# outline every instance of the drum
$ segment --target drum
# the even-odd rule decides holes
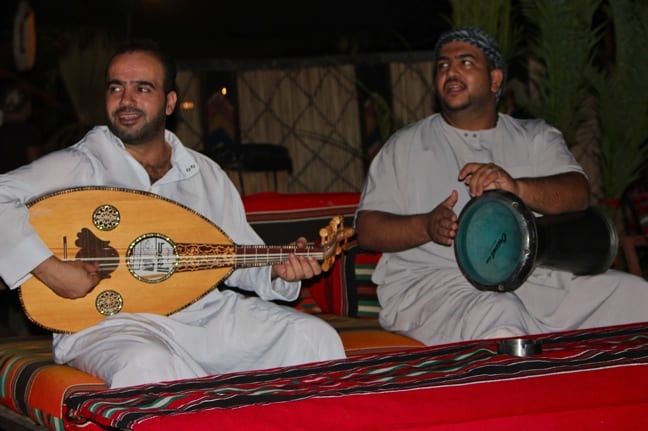
[[[505,191],[493,190],[484,193],[481,197],[473,199],[463,208],[458,220],[458,229],[454,244],[454,250],[458,265],[465,277],[479,290],[512,291],[521,286],[538,265],[568,271],[578,275],[602,273],[610,267],[617,253],[618,237],[613,224],[601,211],[592,206],[585,211],[540,217],[535,217],[532,212],[516,195]]]

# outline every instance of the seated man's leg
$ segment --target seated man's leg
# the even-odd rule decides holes
[[[423,323],[405,334],[420,340],[429,345],[448,343],[469,340],[499,338],[518,336],[538,330],[537,322],[528,314],[523,303],[512,293],[481,292],[471,286],[453,295],[447,295],[447,300],[440,305],[428,304],[430,313],[422,316]]]
[[[287,366],[319,361],[345,358],[344,348],[337,332],[328,324],[321,319],[296,310],[292,307],[282,306],[253,297],[244,297],[232,292],[224,291],[227,300],[215,314],[209,317],[209,322],[204,325],[204,333],[192,332],[197,342],[201,339],[201,347],[196,352],[196,360],[212,374]]]
[[[610,270],[602,274],[589,276],[574,276],[570,273],[555,271],[548,273],[545,280],[535,276],[529,285],[530,289],[521,290],[520,295],[532,313],[555,330],[589,328],[648,321],[648,282],[641,277],[615,270]]]
[[[168,317],[150,314],[121,314],[105,319],[93,327],[72,335],[55,335],[54,351],[57,362],[69,364],[99,377],[112,387],[118,387],[203,376],[207,375],[292,365],[345,357],[343,346],[337,332],[324,321],[291,308],[274,304],[255,297],[248,298],[232,291],[224,291],[221,297],[202,308],[192,308],[181,311]]]
[[[72,335],[65,336],[55,335],[55,358],[58,363],[65,363],[101,378],[112,388],[202,376],[207,373],[188,355],[180,353],[184,348],[173,339],[173,333],[157,321],[165,318],[157,315],[152,319],[139,315],[124,314],[102,321],[99,325]],[[65,337],[62,342],[57,343],[58,337]]]

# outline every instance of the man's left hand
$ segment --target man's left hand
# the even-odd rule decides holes
[[[472,197],[478,197],[482,195],[485,190],[504,190],[519,195],[518,185],[515,179],[512,178],[508,172],[498,165],[491,163],[467,163],[461,170],[459,174],[458,180],[464,182],[469,188],[469,192]]]
[[[291,282],[298,281],[311,278],[321,273],[322,271],[320,264],[314,257],[297,256],[293,253],[291,253],[286,261],[280,264],[276,264],[272,266],[272,278],[279,277],[286,281]],[[294,243],[299,248],[305,248],[307,244],[305,237],[299,237]]]

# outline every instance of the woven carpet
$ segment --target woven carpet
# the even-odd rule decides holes
[[[253,372],[239,373],[125,389],[72,394],[65,402],[71,420],[68,429],[88,429],[92,425],[139,431],[149,430],[244,429],[284,430],[302,429],[317,430],[350,429],[358,430],[399,429],[463,430],[486,429],[546,430],[551,429],[648,429],[648,420],[643,412],[648,406],[648,325],[631,325],[586,331],[577,331],[536,337],[542,346],[542,352],[527,358],[498,353],[497,341],[482,341],[416,349],[397,353],[360,355],[344,360]]]

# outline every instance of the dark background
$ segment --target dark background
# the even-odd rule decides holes
[[[151,38],[158,41],[164,50],[174,57],[181,68],[210,69],[214,61],[229,64],[247,62],[266,65],[275,62],[298,62],[302,59],[342,56],[348,58],[385,53],[432,50],[439,34],[449,28],[451,10],[448,0],[377,0],[369,3],[350,0],[308,1],[266,1],[236,0],[225,2],[218,0],[27,0],[34,12],[36,32],[36,52],[34,67],[26,71],[17,71],[13,56],[13,34],[14,20],[19,0],[0,0],[0,79],[17,78],[34,93],[34,112],[32,119],[45,137],[53,136],[64,125],[77,122],[77,114],[72,108],[59,73],[59,59],[65,54],[72,35],[82,35],[81,40],[91,41],[97,31],[119,41],[137,38]],[[379,87],[373,80],[382,81],[382,75],[376,76],[371,70],[362,77],[373,87]],[[65,138],[73,141],[75,136]]]
[[[35,13],[38,36],[54,36],[60,30],[102,29],[123,39],[131,37],[150,37],[156,39],[168,51],[178,59],[229,58],[263,58],[365,53],[431,49],[440,31],[448,27],[450,8],[447,1],[425,0],[376,1],[366,2],[333,0],[316,2],[235,0],[226,2],[215,0],[29,0]],[[1,10],[3,33],[11,29],[16,0],[2,0]],[[3,51],[6,50],[7,37],[3,36]]]

